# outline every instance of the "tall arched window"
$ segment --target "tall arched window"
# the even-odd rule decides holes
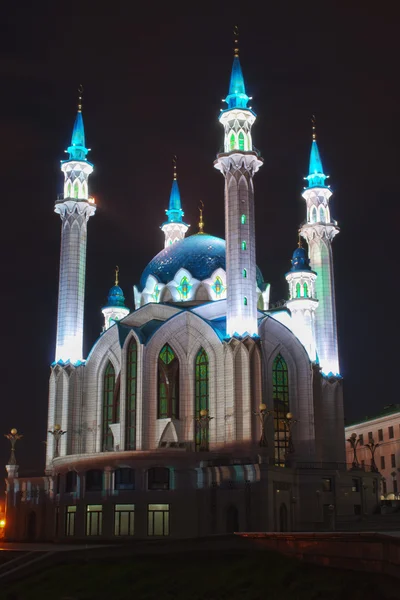
[[[244,297],[244,306],[247,306],[248,302],[247,297]]]
[[[75,181],[74,186],[74,199],[78,199],[79,197],[79,186],[78,181]]]
[[[234,150],[235,148],[235,137],[234,133],[232,133],[230,139],[230,150]]]
[[[113,437],[112,432],[109,426],[110,424],[119,422],[119,377],[116,383],[115,370],[111,362],[109,361],[106,367],[103,378],[103,451],[108,451],[113,449]]]
[[[246,216],[247,215],[243,214],[241,216],[241,224],[244,224],[242,225],[246,224]]]
[[[244,250],[246,250],[247,249],[247,245],[246,241],[242,241],[241,245],[241,249]]]
[[[196,356],[195,367],[195,417],[199,419],[201,410],[209,410],[209,363],[207,354],[203,348],[201,348]],[[204,450],[208,450],[209,440],[209,423],[207,422],[202,423],[202,428],[197,420],[195,443],[196,451]]]
[[[238,137],[239,145],[239,150],[245,151],[245,140],[244,135],[242,131],[241,130]]]
[[[313,206],[311,210],[311,223],[316,223],[317,221],[317,210],[315,206]]]
[[[126,426],[125,449],[128,450],[136,450],[136,414],[137,392],[137,347],[136,340],[132,338],[128,345],[127,352],[126,390]]]
[[[289,390],[288,371],[286,362],[280,353],[278,354],[273,363],[272,372],[274,411],[274,438],[275,460],[276,466],[285,466],[285,462],[288,445],[288,433],[286,425],[281,421],[289,411]]]
[[[323,206],[320,206],[319,211],[319,220],[321,223],[325,223],[326,220],[325,215],[325,211]]]
[[[86,182],[83,182],[82,185],[82,197],[86,199],[87,197],[87,186]]]
[[[179,361],[169,344],[165,344],[159,355],[158,364],[158,418],[179,418]]]
[[[304,296],[306,298],[308,298],[308,286],[306,282],[303,284]]]
[[[300,298],[301,294],[301,289],[300,284],[298,281],[296,284],[296,298]]]
[[[71,196],[72,186],[71,188],[71,183],[70,180],[67,186],[67,198],[70,198]]]

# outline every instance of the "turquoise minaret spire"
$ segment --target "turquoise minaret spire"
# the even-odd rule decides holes
[[[247,104],[250,99],[246,92],[244,79],[241,67],[238,48],[235,48],[235,51],[232,69],[230,83],[228,96],[224,99],[228,106],[227,110],[235,108],[247,108]]]
[[[71,144],[68,148],[69,158],[71,160],[86,160],[86,156],[90,150],[85,147],[85,135],[83,119],[82,114],[82,97],[80,94],[78,104],[78,110],[75,121],[72,134]],[[82,94],[83,90],[81,86],[79,89],[79,93]]]
[[[177,178],[177,166],[176,168],[177,159],[174,155],[173,162],[174,171],[173,176],[173,181],[170,195],[169,208],[165,211],[168,218],[168,220],[162,224],[161,228],[165,235],[165,248],[184,238],[189,226],[189,225],[183,222],[182,218],[184,215],[184,211],[182,210],[180,193]]]
[[[316,138],[316,134],[315,117],[313,117],[312,122],[312,142],[310,154],[309,170],[309,174],[306,178],[309,187],[329,187],[325,185],[325,181],[328,177],[324,173],[321,159]]]

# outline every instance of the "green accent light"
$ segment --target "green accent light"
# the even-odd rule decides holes
[[[184,276],[181,280],[180,284],[177,288],[180,295],[181,299],[187,299],[190,291],[193,286],[190,284],[186,276]]]
[[[247,248],[247,246],[246,241],[242,241],[241,245],[241,249],[244,250],[248,249]]]
[[[244,140],[244,136],[243,132],[240,132],[238,137],[239,143],[239,150],[240,150],[244,151],[245,149]]]
[[[226,288],[225,288],[221,279],[218,275],[213,285],[212,284],[212,288],[218,298],[223,292],[224,292]]]
[[[242,225],[246,224],[246,216],[247,215],[243,214],[241,216],[241,223]]]
[[[244,306],[248,306],[246,305],[248,304],[247,297],[244,297]]]

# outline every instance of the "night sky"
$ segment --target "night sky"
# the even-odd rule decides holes
[[[227,92],[233,55],[232,27],[237,22],[240,28],[240,56],[248,93],[257,116],[252,139],[266,162],[255,178],[257,261],[266,281],[272,283],[272,302],[288,297],[284,276],[297,241],[297,228],[306,215],[301,193],[307,173],[311,136],[310,115],[316,114],[318,142],[324,166],[334,193],[330,208],[342,231],[333,242],[341,370],[344,377],[345,413],[348,422],[377,412],[385,405],[397,402],[398,326],[398,213],[398,109],[399,105],[398,22],[395,14],[383,14],[384,4],[321,2],[323,13],[309,3],[259,3],[265,13],[257,12],[257,4],[243,4],[243,13],[232,3],[216,3],[207,16],[190,16],[191,2],[182,15],[172,2],[163,15],[156,12],[156,4],[133,11],[140,3],[114,3],[101,15],[98,4],[18,3],[18,10],[8,7],[2,15],[1,35],[0,164],[2,194],[1,275],[2,282],[1,377],[1,426],[4,433],[14,426],[25,435],[16,450],[21,474],[42,473],[46,432],[49,365],[54,361],[61,220],[53,211],[56,194],[63,191],[60,162],[69,143],[76,112],[78,85],[85,85],[83,112],[90,160],[95,167],[89,186],[99,208],[89,221],[85,318],[85,355],[99,335],[103,322],[101,310],[113,281],[115,264],[120,265],[120,281],[131,309],[133,305],[133,288],[150,259],[162,249],[164,236],[161,230],[172,182],[172,154],[178,155],[178,176],[185,216],[195,234],[200,198],[205,204],[205,231],[224,238],[223,201],[223,177],[212,166],[223,141],[223,130],[217,118]],[[9,456],[5,438],[0,455],[4,464]]]

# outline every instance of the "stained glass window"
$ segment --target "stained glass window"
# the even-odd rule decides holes
[[[235,136],[233,132],[230,138],[230,150],[234,150],[235,148]]]
[[[301,292],[301,287],[299,281],[296,285],[296,297],[299,298],[300,298]]]
[[[181,280],[180,284],[177,288],[181,298],[183,300],[187,299],[191,288],[193,287],[189,283],[188,279],[185,275]]]
[[[272,369],[273,392],[274,406],[274,433],[275,465],[285,467],[286,452],[288,447],[288,431],[286,425],[281,421],[289,411],[289,392],[288,371],[286,362],[280,353],[278,354],[274,361]]]
[[[203,348],[201,348],[196,356],[195,367],[195,416],[199,418],[201,410],[209,410],[209,363],[207,354]],[[200,451],[200,446],[205,450],[204,446],[208,446],[209,436],[209,430],[208,423],[204,423],[207,429],[203,430],[198,426],[196,429],[196,434],[195,443],[196,451]]]
[[[247,278],[247,269],[243,269],[243,278]]]
[[[325,211],[323,207],[324,206],[320,206],[319,211],[319,220],[321,223],[325,223]]]
[[[247,303],[247,297],[244,297],[244,306],[247,306],[248,301]]]
[[[77,181],[76,181],[74,185],[74,198],[77,199],[78,199],[79,195],[79,185]]]
[[[70,198],[71,197],[71,193],[72,189],[71,182],[69,182],[67,188],[67,198]]]
[[[246,216],[247,215],[243,214],[241,216],[241,224],[244,224],[242,225],[246,224]]]
[[[316,223],[317,221],[317,210],[315,206],[313,206],[311,210],[311,223]]]
[[[136,409],[137,387],[137,345],[135,340],[133,337],[128,345],[127,354],[126,390],[126,433],[125,446],[126,450],[136,450]]]
[[[245,150],[245,140],[243,132],[241,131],[239,134],[238,138],[239,142],[239,150]]]
[[[247,245],[246,241],[242,241],[241,246],[242,250],[246,250],[247,249]]]
[[[217,276],[213,285],[212,288],[217,296],[220,296],[223,292],[225,289],[223,285],[223,283],[220,277],[218,276]]]
[[[308,298],[308,286],[306,282],[303,285],[304,293],[304,297],[307,298]]]
[[[116,381],[114,368],[111,362],[109,361],[106,367],[103,378],[103,451],[108,451],[113,449],[113,436],[109,425],[113,423],[119,422],[119,379]]]
[[[179,362],[172,349],[167,343],[162,349],[159,355],[158,366],[158,418],[179,418]]]

